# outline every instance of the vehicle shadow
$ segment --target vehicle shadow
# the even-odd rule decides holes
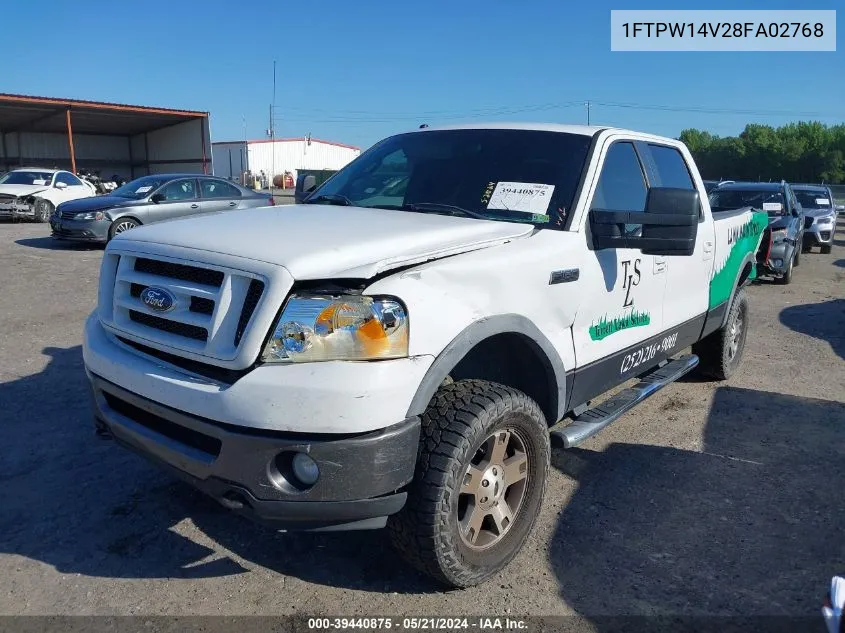
[[[101,250],[105,247],[100,244],[81,242],[76,242],[56,240],[49,236],[44,237],[30,238],[23,238],[15,241],[16,244],[32,248],[50,250]]]
[[[833,262],[834,265],[840,267],[845,268],[845,259],[840,259]]]
[[[845,299],[834,299],[819,303],[794,305],[783,309],[780,314],[781,323],[793,330],[828,342],[836,354],[845,360]]]
[[[0,384],[0,400],[3,404],[0,425],[4,446],[0,469],[0,552],[42,561],[63,573],[116,578],[210,578],[249,572],[249,563],[315,583],[381,592],[432,592],[440,588],[395,559],[382,531],[326,534],[282,533],[250,523],[124,449],[94,436],[80,346],[68,349],[48,348],[42,352],[51,359],[42,372]],[[196,541],[206,537],[220,545],[210,547]]]
[[[845,547],[841,537],[845,511],[845,443],[841,442],[845,413],[845,404],[724,386],[715,392],[699,451],[659,446],[617,443],[600,452],[578,449],[554,452],[553,465],[578,481],[579,487],[559,517],[549,555],[563,600],[601,632],[642,630],[703,631],[765,630],[770,631],[824,630],[819,605],[831,577],[845,569]],[[735,616],[758,616],[738,628]],[[671,618],[672,626],[659,625],[658,616]],[[804,618],[801,627],[789,622],[792,617]],[[709,616],[691,624],[683,618]],[[764,622],[760,616],[776,616]]]

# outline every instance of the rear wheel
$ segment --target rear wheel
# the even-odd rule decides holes
[[[35,204],[34,215],[34,222],[45,223],[49,221],[55,209],[54,205],[49,201],[42,199],[38,199]]]
[[[421,439],[415,477],[410,487],[406,507],[387,521],[394,546],[406,561],[443,584],[455,587],[465,587],[478,584],[505,567],[521,549],[536,520],[547,484],[550,458],[550,448],[547,422],[538,404],[522,392],[499,384],[478,380],[464,380],[441,386],[422,417]]]
[[[693,345],[692,350],[699,358],[698,370],[701,375],[717,380],[725,380],[735,373],[741,362],[744,350],[748,325],[748,305],[745,290],[741,288],[735,294],[725,326]]]
[[[119,218],[113,222],[109,229],[109,234],[108,236],[109,240],[113,239],[115,235],[139,226],[139,223],[135,220],[131,218]]]

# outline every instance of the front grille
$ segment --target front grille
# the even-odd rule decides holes
[[[144,258],[138,258],[135,262],[134,271],[139,272],[212,286],[220,288],[224,279],[224,273],[216,270]]]
[[[99,315],[104,324],[117,330],[116,334],[125,335],[143,344],[150,343],[175,354],[188,353],[195,361],[230,361],[236,358],[250,328],[250,322],[262,307],[263,299],[267,294],[266,280],[249,272],[200,263],[109,249],[104,263],[99,305]],[[153,288],[171,296],[172,306],[166,311],[155,311],[141,300],[146,288]]]
[[[217,458],[222,448],[222,442],[218,439],[172,422],[115,396],[107,391],[102,391],[103,395],[108,405],[112,410],[138,424],[170,439]]]
[[[61,212],[61,218],[67,220],[73,220],[76,218],[76,214],[72,212]]]
[[[264,283],[254,278],[250,283],[239,319],[234,339],[234,346],[238,346],[251,317],[254,312],[263,293],[264,289]]]
[[[129,310],[129,318],[134,322],[169,333],[200,341],[206,341],[208,337],[208,330],[204,328],[151,315],[134,310]]]

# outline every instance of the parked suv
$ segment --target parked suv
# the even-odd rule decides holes
[[[713,379],[725,379],[739,369],[750,321],[744,285],[756,275],[754,261],[768,217],[752,210],[712,215],[699,173],[687,148],[677,140],[617,129],[536,124],[430,128],[394,136],[374,146],[317,189],[303,205],[211,215],[133,229],[111,240],[102,262],[98,306],[85,324],[84,360],[92,391],[95,428],[179,475],[232,510],[283,529],[388,529],[396,547],[409,562],[447,586],[473,586],[503,568],[524,545],[539,513],[549,477],[551,441],[566,449],[580,444],[664,386],[695,368]],[[632,379],[634,385],[602,400],[603,394]]]
[[[837,222],[837,213],[833,196],[829,187],[820,185],[792,185],[793,190],[808,219],[808,227],[804,234],[803,241],[803,249],[805,253],[818,244],[823,255],[831,253]]]
[[[273,205],[272,195],[253,191],[222,178],[193,174],[162,174],[142,177],[125,184],[106,195],[59,204],[50,220],[53,237],[57,239],[93,242],[106,242],[118,234],[144,224],[204,213]]]
[[[749,207],[766,211],[769,219],[769,247],[760,264],[760,273],[774,276],[780,283],[789,284],[792,279],[793,267],[800,265],[800,255],[804,238],[805,227],[810,218],[806,218],[802,208],[789,184],[784,182],[776,183],[732,182],[722,184],[712,191],[709,196],[710,206],[714,213],[719,214]]]

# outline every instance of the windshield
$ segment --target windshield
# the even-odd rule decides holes
[[[161,176],[146,176],[131,181],[112,191],[110,195],[122,197],[130,199],[139,199],[147,197],[163,184],[172,178]]]
[[[813,190],[803,190],[793,189],[798,201],[804,209],[830,209],[832,202],[827,191],[819,189]]]
[[[589,136],[544,131],[497,129],[460,129],[401,134],[387,139],[366,152],[330,179],[309,196],[307,203],[327,203],[423,212],[444,213],[487,219],[530,223],[561,229],[572,204],[591,141]]]
[[[4,184],[11,185],[49,185],[53,176],[52,172],[30,171],[11,171],[0,178],[0,185]]]
[[[780,190],[750,190],[731,189],[727,190],[717,190],[711,193],[709,198],[712,211],[725,211],[738,209],[746,207],[751,207],[765,211],[771,216],[779,216],[785,213],[784,197]]]

